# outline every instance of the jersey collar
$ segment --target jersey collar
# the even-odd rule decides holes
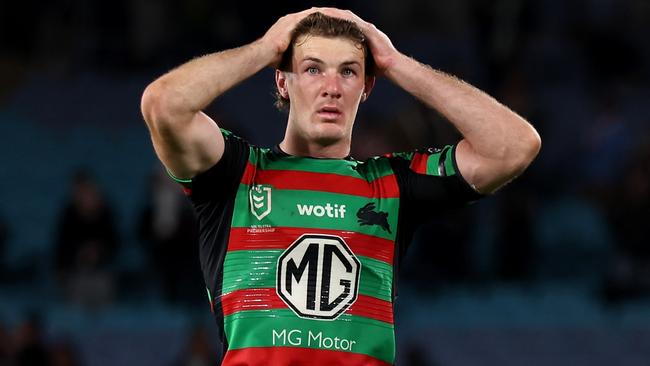
[[[271,148],[271,151],[275,154],[281,157],[292,157],[294,156],[287,153],[280,148],[279,143]],[[347,155],[347,156],[341,159],[335,158],[320,158],[308,156],[299,156],[302,157],[311,159],[326,160],[342,160],[355,161],[355,160],[351,155]]]

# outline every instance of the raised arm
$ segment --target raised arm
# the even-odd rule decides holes
[[[493,192],[523,172],[538,154],[541,144],[540,136],[528,122],[484,92],[454,77],[433,69],[399,53],[385,73],[389,79],[425,103],[439,112],[457,128],[463,137],[456,150],[456,159],[459,170],[465,179],[480,193],[489,193]]]
[[[245,46],[203,56],[192,60],[180,66],[157,79],[145,89],[141,102],[142,113],[150,132],[154,148],[160,160],[173,175],[180,178],[191,178],[214,165],[221,159],[224,149],[224,141],[216,122],[202,112],[212,101],[237,84],[253,75],[266,66],[278,64],[282,54],[289,45],[291,32],[297,22],[314,10],[306,10],[302,12],[287,15],[279,19],[262,38]]]
[[[359,25],[368,39],[379,74],[384,76],[440,113],[456,127],[463,137],[456,150],[457,165],[464,178],[480,193],[489,193],[493,192],[523,172],[540,151],[541,140],[535,129],[521,117],[482,91],[454,77],[436,70],[400,53],[392,44],[389,38],[374,26],[348,11],[327,8],[318,10],[328,15],[353,20]]]

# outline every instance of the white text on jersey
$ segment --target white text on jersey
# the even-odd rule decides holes
[[[325,216],[332,218],[344,218],[346,211],[346,205],[342,205],[326,203],[326,206],[318,205],[307,205],[297,204],[298,213],[302,216],[314,216],[321,217]]]

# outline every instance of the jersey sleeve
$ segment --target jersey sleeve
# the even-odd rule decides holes
[[[462,206],[479,199],[483,196],[473,189],[469,183],[462,177],[456,162],[456,145],[449,145],[440,149],[434,148],[420,149],[412,152],[389,154],[391,165],[396,175],[402,199],[417,206],[425,206],[431,211],[440,208],[448,208]]]
[[[175,177],[168,171],[169,176],[181,185],[185,193],[191,200],[194,204],[198,204],[213,200],[221,200],[227,197],[234,195],[244,171],[249,155],[250,147],[249,143],[233,134],[229,130],[221,129],[222,134],[224,138],[224,152],[221,159],[212,167],[191,179],[180,179]]]

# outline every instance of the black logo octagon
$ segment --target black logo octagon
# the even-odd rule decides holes
[[[355,302],[358,296],[358,288],[361,264],[342,238],[333,235],[311,234],[304,234],[291,245],[278,259],[276,290],[278,295],[299,317],[326,320],[333,320],[337,318]]]

